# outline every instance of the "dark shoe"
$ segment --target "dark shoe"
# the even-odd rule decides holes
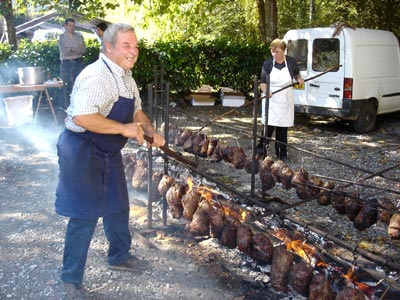
[[[149,263],[146,261],[140,260],[134,256],[129,259],[123,263],[119,265],[109,265],[109,269],[119,271],[123,271],[139,273],[149,269]]]
[[[63,282],[62,284],[63,292],[65,296],[64,300],[88,300],[92,299],[92,298],[86,290],[79,284],[69,283]]]

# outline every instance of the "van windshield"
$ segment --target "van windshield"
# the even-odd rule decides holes
[[[297,62],[300,71],[303,71],[307,69],[307,62],[308,50],[307,45],[308,41],[305,39],[301,39],[297,40],[290,40],[288,41],[287,54],[295,58]]]
[[[313,41],[312,68],[314,71],[318,71],[322,72],[329,68],[339,65],[340,59],[340,43],[338,39],[331,38],[333,39],[316,39]],[[332,71],[337,71],[336,69]]]

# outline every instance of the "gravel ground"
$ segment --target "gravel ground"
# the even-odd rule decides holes
[[[46,120],[35,127],[29,126],[8,127],[0,123],[0,299],[63,299],[59,279],[62,257],[64,234],[67,220],[54,213],[54,195],[58,170],[55,144],[61,128]],[[181,220],[169,220],[169,227],[160,226],[159,207],[155,203],[152,230],[146,227],[147,220],[145,195],[130,192],[132,209],[131,225],[135,232],[132,250],[138,257],[149,261],[151,268],[142,274],[132,274],[107,270],[106,259],[107,245],[100,221],[90,247],[85,280],[86,287],[96,300],[160,299],[289,299],[264,290],[263,298],[251,297],[253,290],[258,290],[269,282],[268,272],[261,272],[243,258],[237,250],[222,249],[215,240],[195,240],[184,230],[185,222]],[[312,173],[352,180],[365,176],[365,172],[346,167],[311,155],[301,149],[370,170],[375,171],[400,163],[400,114],[392,114],[380,119],[380,127],[376,132],[366,135],[354,134],[345,123],[325,122],[317,118],[311,120],[298,118],[295,126],[289,133],[290,145],[297,147],[289,149],[290,165],[294,168],[302,164]],[[362,239],[371,250],[397,256],[399,252],[400,245],[387,239],[384,225],[377,225],[363,232],[356,231],[344,217],[334,213],[331,207],[321,207],[312,202],[287,212],[292,216],[313,220],[347,241],[357,243]],[[200,161],[200,167],[242,191],[249,191],[248,174],[243,170],[234,170],[233,166],[225,163],[215,164]],[[221,123],[249,130],[251,123],[251,110],[238,110],[229,117],[222,119]],[[250,144],[248,139],[226,129],[206,128],[206,132],[238,144],[249,151]],[[175,111],[209,120],[228,109],[218,106],[218,109],[194,107]],[[375,175],[370,183],[400,191],[399,183]],[[288,192],[276,187],[270,194],[292,201],[296,199],[293,190]],[[389,177],[400,178],[399,167],[384,174]],[[199,122],[185,120],[185,127],[198,128]],[[390,199],[399,204],[398,194],[389,194]],[[366,189],[366,195],[374,192]]]

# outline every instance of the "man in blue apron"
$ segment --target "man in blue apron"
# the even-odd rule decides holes
[[[305,82],[299,73],[299,69],[296,61],[293,57],[285,56],[286,44],[282,39],[276,39],[271,43],[270,48],[272,57],[264,62],[262,69],[260,80],[260,87],[264,96],[268,84],[270,84],[269,106],[268,113],[268,124],[265,124],[265,111],[266,97],[262,101],[262,123],[267,130],[268,141],[261,140],[258,148],[263,148],[267,143],[275,130],[275,150],[277,158],[285,161],[288,159],[287,152],[287,139],[288,127],[294,126],[294,113],[293,90],[291,87],[272,95],[273,92],[292,83],[294,79],[301,85]],[[269,74],[269,82],[267,82],[267,74]]]
[[[125,271],[140,271],[143,265],[139,260],[130,254],[131,236],[129,229],[129,202],[121,150],[129,138],[135,139],[140,144],[144,144],[144,134],[154,137],[151,146],[159,147],[165,144],[164,138],[156,132],[142,108],[138,89],[131,72],[138,57],[137,38],[133,28],[127,24],[111,24],[104,34],[104,51],[96,62],[86,67],[80,74],[76,80],[71,97],[71,103],[67,110],[66,129],[61,133],[57,146],[59,161],[59,180],[56,192],[56,213],[69,218],[65,239],[63,265],[61,276],[65,292],[69,298],[89,299],[82,286],[85,265],[89,247],[98,219],[102,216],[105,234],[109,242],[108,261],[110,269]]]

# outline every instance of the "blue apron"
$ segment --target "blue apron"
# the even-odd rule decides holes
[[[116,213],[129,208],[129,201],[126,181],[122,159],[121,151],[128,139],[118,134],[100,134],[88,131],[78,133],[65,129],[60,136],[57,146],[59,161],[59,180],[56,192],[56,212],[61,215],[69,217],[86,219],[100,217],[110,214]],[[114,104],[107,118],[126,124],[133,122],[135,99],[120,96]]]

